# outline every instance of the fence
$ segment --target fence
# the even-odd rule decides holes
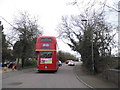
[[[120,70],[116,69],[109,69],[107,72],[107,78],[108,80],[113,82],[119,86],[120,86]]]

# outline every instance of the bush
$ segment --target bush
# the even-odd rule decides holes
[[[26,59],[24,63],[24,65],[25,67],[30,66],[36,66],[37,63],[35,59]]]
[[[106,71],[107,69],[111,69],[120,68],[120,65],[118,63],[118,58],[109,56],[104,56],[106,57],[100,57],[99,61],[96,63],[95,62],[97,70],[99,73]]]

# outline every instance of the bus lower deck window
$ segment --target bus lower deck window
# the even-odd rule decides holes
[[[41,52],[41,53],[40,57],[43,58],[52,58],[52,52]]]

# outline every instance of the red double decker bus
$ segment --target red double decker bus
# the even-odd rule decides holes
[[[48,36],[41,36],[37,38],[36,45],[36,47],[37,57],[38,55],[37,60],[37,67],[38,71],[52,71],[56,72],[58,70],[58,66],[57,51],[57,44],[56,37]]]

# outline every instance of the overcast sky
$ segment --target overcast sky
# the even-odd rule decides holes
[[[67,15],[75,14],[75,15],[79,13],[78,9],[77,8],[70,5],[69,6],[69,2],[73,1],[75,0],[0,0],[0,16],[1,16],[8,21],[8,22],[12,24],[13,22],[14,17],[18,15],[16,14],[19,14],[19,11],[27,11],[31,16],[35,16],[39,19],[39,23],[38,24],[42,27],[43,27],[44,32],[43,34],[47,36],[47,35],[50,36],[58,36],[57,32],[55,30],[57,26],[60,22],[62,16]],[[58,40],[58,43],[59,49],[67,52],[71,51],[71,50],[67,45],[62,42],[63,41]],[[4,24],[4,32],[5,34],[9,34],[11,33],[10,26],[7,22],[0,18],[0,21],[1,19],[3,26]],[[73,51],[72,53],[74,53]]]
[[[72,0],[0,0],[0,9],[1,13],[0,15],[5,18],[8,22],[12,23],[14,16],[16,16],[18,13],[18,11],[28,11],[31,15],[36,16],[38,17],[39,21],[39,25],[43,27],[44,31],[44,35],[52,35],[54,36],[56,32],[50,32],[54,30],[55,30],[55,29],[61,18],[61,16],[66,15],[77,14],[79,11],[74,7],[70,5],[68,5],[66,4]],[[5,33],[7,33],[6,31]]]
[[[75,0],[0,0],[0,16],[1,16],[5,19],[10,23],[12,24],[13,22],[14,16],[16,16],[19,12],[17,11],[27,11],[33,16],[37,16],[38,20],[39,18],[39,23],[38,23],[42,28],[43,26],[44,34],[44,35],[53,36],[58,36],[56,31],[55,30],[57,26],[60,22],[61,18],[61,16],[75,14],[73,15],[78,15],[80,11],[78,9],[76,6],[69,5],[70,1],[71,2]],[[4,20],[0,18],[0,21],[1,19],[3,26],[4,24],[4,30],[5,34],[9,34],[10,32],[9,28],[10,26],[9,24],[4,21]],[[62,42],[60,41],[58,42],[60,50],[67,51],[71,51],[69,47]],[[108,1],[108,5],[110,4],[112,0],[106,0]],[[79,1],[81,0],[77,0]],[[113,20],[112,18],[111,20]]]

